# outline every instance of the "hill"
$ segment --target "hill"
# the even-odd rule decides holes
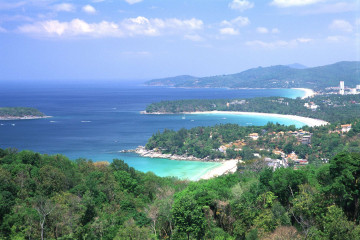
[[[163,179],[151,173],[138,172],[121,160],[114,159],[111,164],[97,164],[85,159],[71,161],[63,155],[50,156],[28,151],[18,152],[14,149],[0,149],[0,239],[99,239],[108,240],[139,239],[144,240],[167,239],[231,239],[344,239],[359,240],[360,232],[359,219],[360,153],[343,152],[330,159],[329,163],[316,167],[312,165],[302,167],[297,170],[290,168],[279,168],[274,171],[268,168],[263,168],[262,162],[249,160],[245,165],[240,165],[237,172],[212,179],[193,182],[183,181],[168,177]]]
[[[339,85],[339,81],[345,81],[345,85],[348,87],[354,87],[360,83],[360,62],[354,62],[344,61],[333,64],[317,67],[300,69],[289,66],[280,65],[268,67],[260,67],[251,69],[235,74],[204,77],[199,78],[191,76],[182,76],[159,79],[152,80],[145,83],[146,85],[153,86],[191,87],[218,87],[241,88],[300,88],[323,89],[327,87],[334,87]]]
[[[317,95],[314,97],[306,99],[295,99],[275,97],[265,97],[246,99],[191,99],[183,100],[163,101],[150,104],[146,108],[146,113],[179,113],[194,112],[217,111],[227,111],[232,112],[236,111],[245,112],[251,112],[270,113],[294,115],[319,119],[334,123],[351,121],[360,116],[360,94],[343,96],[333,94],[335,95]],[[311,108],[312,104],[316,107]]]
[[[43,118],[47,117],[45,114],[34,108],[24,107],[1,107],[0,110],[0,120],[9,120],[28,119],[32,119]]]

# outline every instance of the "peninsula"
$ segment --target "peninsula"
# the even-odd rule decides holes
[[[34,108],[26,107],[1,107],[0,110],[0,120],[22,120],[35,119],[48,118],[50,117],[45,115],[45,114]]]
[[[348,95],[342,95],[330,94],[328,95],[317,95],[303,99],[299,98],[294,99],[283,97],[262,97],[247,99],[196,99],[184,100],[162,101],[148,105],[144,114],[161,114],[212,113],[222,112],[228,114],[261,114],[265,116],[265,114],[282,114],[276,117],[282,116],[303,122],[311,126],[323,125],[327,122],[346,122],[354,120],[358,116],[360,116],[360,94]],[[310,122],[308,118],[315,119]]]
[[[270,159],[270,164],[287,167],[297,160],[296,164],[314,163],[321,155],[321,159],[328,159],[334,156],[346,145],[350,146],[352,137],[358,126],[356,116],[360,116],[360,95],[333,95],[317,95],[312,97],[295,99],[280,97],[267,97],[248,99],[202,99],[167,101],[150,104],[142,114],[221,114],[244,115],[256,115],[288,118],[305,123],[304,127],[297,129],[293,126],[284,126],[270,123],[262,127],[251,126],[245,127],[228,124],[211,127],[199,127],[188,130],[184,129],[177,131],[166,130],[162,133],[156,133],[149,140],[145,147],[139,148],[133,151],[144,157],[163,158],[177,160],[222,162],[221,166],[214,169],[207,174],[206,178],[221,175],[221,170],[231,171],[238,161],[248,162],[255,158]],[[349,134],[345,134],[351,129],[351,125],[353,130]],[[288,158],[294,159],[289,163]],[[337,141],[336,145],[330,141]]]

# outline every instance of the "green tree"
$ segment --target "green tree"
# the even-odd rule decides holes
[[[193,234],[198,240],[204,235],[205,231],[205,221],[204,214],[201,207],[196,202],[192,197],[186,194],[180,194],[176,196],[174,202],[172,212],[176,228],[180,232],[186,233],[188,240],[190,239],[190,234]]]
[[[335,196],[335,202],[338,206],[342,207],[347,215],[353,220],[359,221],[359,210],[360,204],[359,200],[360,196],[360,153],[354,153],[342,152],[335,156],[330,162],[329,171],[330,183],[324,187],[325,192],[330,196]]]
[[[277,196],[278,196],[279,201],[284,205],[288,205],[289,202],[291,198],[295,196],[295,195],[299,190],[299,185],[305,183],[307,180],[305,172],[301,170],[295,170],[288,168],[279,168],[274,172],[273,177],[270,183],[272,191]]]
[[[360,235],[358,235],[358,230],[355,225],[354,222],[348,221],[342,209],[334,205],[329,207],[328,206],[328,211],[324,217],[322,219],[322,223],[324,235],[326,239],[335,240],[358,240],[360,239]]]

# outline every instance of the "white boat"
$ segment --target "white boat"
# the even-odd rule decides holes
[[[186,119],[185,114],[184,116],[183,114],[182,119]]]

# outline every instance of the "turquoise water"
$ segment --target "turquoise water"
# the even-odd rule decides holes
[[[183,178],[196,179],[207,171],[219,165],[218,163],[213,163],[178,161],[162,159],[143,158],[133,154],[119,152],[125,149],[133,149],[140,145],[145,145],[148,138],[158,131],[162,131],[166,128],[177,130],[183,127],[188,128],[227,123],[236,123],[240,125],[263,125],[270,121],[288,125],[295,123],[298,127],[303,124],[288,119],[253,116],[218,115],[187,115],[186,119],[182,119],[182,115],[144,115],[139,113],[150,103],[164,100],[218,98],[245,98],[263,96],[299,97],[303,95],[303,91],[288,89],[241,89],[237,90],[221,89],[182,89],[140,86],[132,84],[106,83],[80,84],[76,86],[68,84],[24,84],[4,84],[0,90],[0,106],[22,106],[35,107],[54,118],[48,119],[17,121],[0,121],[0,148],[14,147],[20,150],[26,149],[47,154],[63,154],[72,159],[82,157],[98,161],[111,161],[115,158],[122,159],[138,170],[146,172],[151,171],[160,176],[175,176]]]
[[[270,122],[276,123],[277,122],[281,124],[288,125],[294,125],[297,127],[301,127],[305,125],[305,124],[299,121],[291,120],[291,119],[268,116],[248,115],[240,115],[221,113],[212,113],[208,114],[189,114],[185,117],[191,121],[195,121],[205,119],[209,122],[213,122],[214,124],[223,123],[234,123],[238,124],[242,126],[252,126],[250,125],[259,126],[264,125]]]

